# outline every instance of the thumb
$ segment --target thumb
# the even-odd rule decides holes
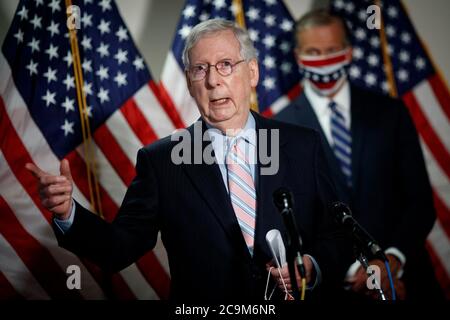
[[[61,162],[60,167],[60,174],[64,176],[70,180],[71,181],[73,180],[72,177],[70,169],[69,162],[67,159],[63,159]]]
[[[39,179],[41,177],[47,175],[47,173],[39,168],[39,167],[32,163],[26,163],[25,168],[30,171],[33,175],[35,177]]]

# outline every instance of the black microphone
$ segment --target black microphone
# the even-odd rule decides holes
[[[296,256],[297,263],[301,277],[306,279],[306,274],[301,252],[302,250],[302,240],[298,231],[293,212],[293,201],[291,192],[287,189],[282,187],[273,192],[273,200],[275,205],[279,211],[282,216],[287,232],[287,244],[290,249],[295,257]]]
[[[331,205],[334,217],[337,222],[352,233],[353,237],[357,243],[361,248],[367,252],[371,253],[374,257],[379,259],[383,261],[388,261],[382,249],[370,234],[356,221],[352,215],[350,208],[344,203],[340,202],[336,202]]]

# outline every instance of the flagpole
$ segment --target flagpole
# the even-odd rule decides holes
[[[83,140],[83,145],[87,170],[88,183],[90,196],[90,203],[93,210],[97,211],[98,215],[103,218],[102,209],[100,198],[99,188],[95,163],[95,160],[92,154],[92,146],[90,125],[87,110],[87,103],[83,88],[84,83],[83,78],[77,37],[75,28],[68,28],[70,41],[72,58],[73,62],[75,79],[75,83],[77,94],[77,99],[79,108]],[[72,4],[72,0],[65,0],[66,10],[69,19],[70,16],[67,10]],[[95,188],[95,197],[94,194],[94,186]]]
[[[243,6],[242,4],[242,0],[232,0],[232,5],[235,9],[235,18],[236,22],[241,28],[246,29],[245,19]],[[257,93],[255,88],[252,89],[251,98],[251,109],[254,111],[259,112],[257,96]]]
[[[398,92],[395,80],[393,68],[392,63],[388,50],[388,45],[384,25],[382,11],[381,9],[380,20],[380,40],[382,53],[385,69],[386,76],[389,86],[389,92],[390,96],[394,97],[398,97]],[[375,0],[376,5],[381,8],[381,4],[380,0]]]

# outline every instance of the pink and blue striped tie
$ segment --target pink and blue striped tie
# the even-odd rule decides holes
[[[237,139],[231,146],[227,155],[227,167],[229,192],[232,205],[246,243],[251,255],[253,255],[254,238],[255,230],[256,208],[256,194],[254,184],[248,159],[246,158],[237,145]]]

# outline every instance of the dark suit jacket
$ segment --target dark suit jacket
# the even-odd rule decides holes
[[[380,244],[383,248],[396,247],[404,253],[407,260],[404,277],[410,298],[417,297],[439,291],[428,255],[425,249],[425,241],[435,221],[435,212],[433,204],[432,193],[416,131],[408,111],[401,101],[380,95],[351,86],[351,116],[352,154],[352,176],[353,188],[349,189],[345,184],[344,177],[332,150],[323,132],[319,122],[305,94],[295,100],[292,104],[277,115],[276,119],[290,123],[316,129],[320,134],[327,161],[331,169],[333,179],[340,199],[349,204],[355,217]]]
[[[60,244],[79,255],[87,257],[108,270],[120,270],[136,260],[155,245],[159,230],[168,255],[171,274],[171,299],[186,301],[263,300],[267,275],[265,264],[272,259],[265,238],[266,233],[273,228],[285,231],[281,216],[272,202],[272,193],[281,186],[289,188],[294,194],[296,220],[304,243],[304,251],[314,256],[322,269],[324,291],[337,285],[344,275],[346,266],[343,261],[351,259],[351,246],[338,231],[326,207],[336,199],[334,187],[330,182],[328,169],[322,152],[319,135],[312,130],[266,119],[254,114],[257,129],[280,129],[280,166],[277,175],[260,175],[261,163],[257,167],[257,211],[254,256],[250,255],[245,243],[217,164],[187,164],[175,165],[171,160],[171,151],[178,142],[166,138],[139,150],[136,167],[137,175],[130,185],[116,218],[111,225],[77,205],[74,223],[64,236],[55,228]],[[188,130],[193,135],[194,129],[192,125]]]

